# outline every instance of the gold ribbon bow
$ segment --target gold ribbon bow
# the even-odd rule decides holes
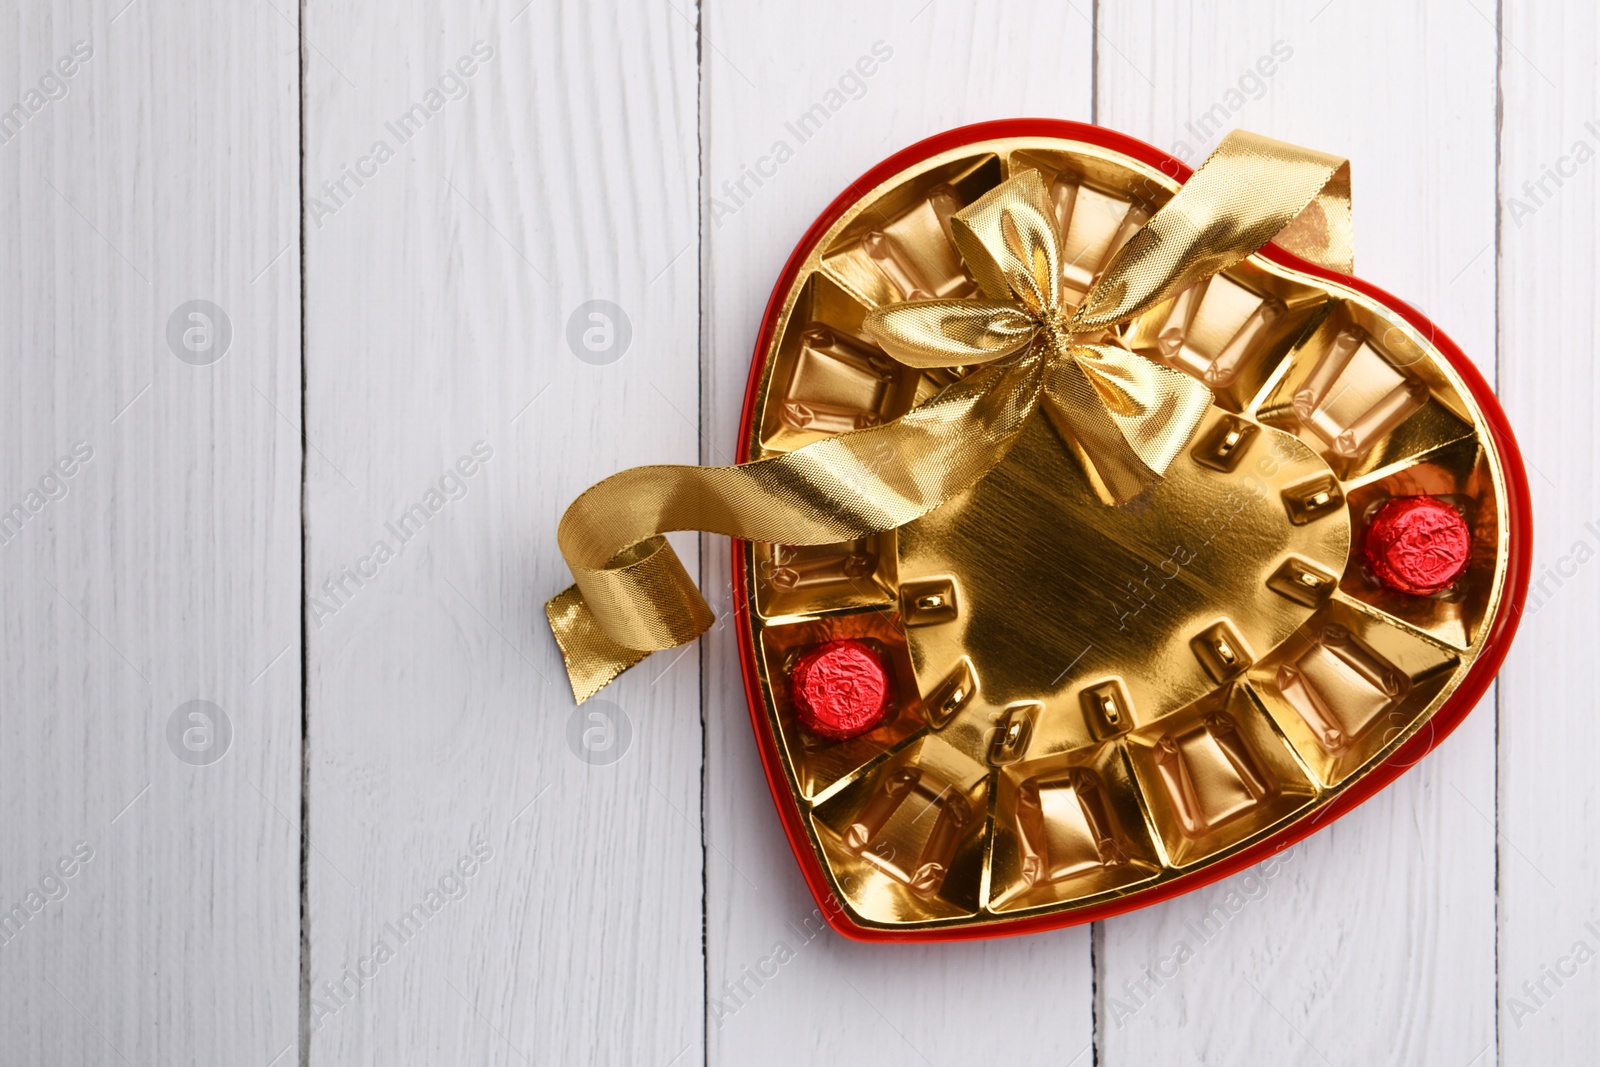
[[[1000,462],[1040,404],[1108,503],[1124,503],[1164,472],[1188,440],[1212,397],[1197,380],[1124,349],[1107,333],[1205,278],[1234,265],[1273,239],[1305,258],[1348,274],[1353,256],[1349,175],[1346,160],[1235,130],[1170,200],[1121,248],[1076,308],[1069,305],[1062,283],[1061,236],[1038,171],[1024,170],[951,217],[956,245],[983,294],[978,299],[911,301],[874,309],[865,328],[890,355],[912,367],[976,367],[936,396],[893,422],[828,438],[787,454],[728,467],[650,466],[627,469],[592,486],[568,507],[558,527],[558,544],[577,582],[545,605],[579,704],[648,654],[694,640],[713,622],[713,614],[662,534],[696,529],[749,540],[799,545],[838,543],[906,525],[968,487]]]

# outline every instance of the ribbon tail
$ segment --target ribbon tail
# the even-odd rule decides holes
[[[712,624],[713,614],[663,534],[679,530],[699,530],[748,540],[798,545],[839,543],[895,528],[926,514],[982,477],[1006,455],[1039,401],[1045,358],[1036,352],[1003,367],[983,366],[905,416],[886,424],[827,438],[787,454],[726,467],[650,466],[627,469],[593,486],[570,505],[558,526],[558,543],[576,582],[545,606],[579,704],[651,652],[691,642]]]
[[[546,607],[579,703],[651,652],[692,641],[711,625],[713,614],[662,534],[696,529],[747,540],[799,545],[838,543],[899,527],[931,511],[978,480],[1003,459],[1041,399],[1051,420],[1085,468],[1097,495],[1113,505],[1133,499],[1172,465],[1212,400],[1201,382],[1111,344],[1071,345],[1070,337],[1094,335],[1146,313],[1178,292],[1239,262],[1276,236],[1288,248],[1325,265],[1348,271],[1352,260],[1349,165],[1342,159],[1235,130],[1169,201],[1123,246],[1067,322],[1060,322],[1060,234],[1040,176],[1035,171],[1010,179],[952,217],[952,233],[988,299],[904,302],[869,312],[864,328],[887,352],[912,368],[982,365],[894,423],[830,437],[790,453],[732,467],[650,466],[623,471],[587,490],[563,514],[557,540],[576,582]]]
[[[1337,170],[1322,191],[1288,224],[1273,239],[1273,243],[1321,267],[1347,275],[1354,274],[1354,234],[1350,168],[1347,164]]]
[[[589,609],[578,586],[574,584],[546,603],[545,610],[552,633],[562,654],[576,703],[582,704],[619,675],[647,657],[651,652],[627,648],[608,637]]]
[[[1240,130],[1230,132],[1200,168],[1119,251],[1079,307],[1069,327],[1076,334],[1092,333],[1134,318],[1195,283],[1231,267],[1280,235],[1292,251],[1348,273],[1353,262],[1349,163],[1344,159]]]
[[[1068,356],[1055,360],[1046,374],[1042,404],[1045,413],[1088,474],[1090,485],[1104,504],[1125,504],[1163,476],[1191,437],[1212,400],[1210,390],[1194,378],[1113,345],[1075,345]]]

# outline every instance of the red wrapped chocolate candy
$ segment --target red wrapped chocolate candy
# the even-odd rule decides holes
[[[1413,595],[1426,595],[1438,592],[1458,580],[1467,565],[1471,535],[1459,511],[1448,503],[1431,496],[1397,497],[1383,504],[1370,520],[1363,543],[1365,559],[1375,576],[1387,589]]]
[[[792,675],[793,701],[797,716],[805,729],[820,736],[840,740],[852,738],[870,731],[884,721],[890,706],[890,681],[888,669],[878,653],[866,643],[852,638],[827,642],[809,651],[796,663]]]

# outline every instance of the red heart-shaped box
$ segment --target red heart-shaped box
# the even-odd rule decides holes
[[[852,545],[802,549],[734,541],[733,583],[742,670],[761,758],[783,825],[820,910],[844,936],[873,941],[947,940],[1016,934],[1092,921],[1184,893],[1264,860],[1371,797],[1443,740],[1482,696],[1506,654],[1527,588],[1531,526],[1526,478],[1512,433],[1490,388],[1459,348],[1419,312],[1383,291],[1272,246],[1118,330],[1124,345],[1212,384],[1216,402],[1189,449],[1150,493],[1119,509],[1099,504],[1042,416],[1003,463],[976,486],[912,526]],[[741,463],[898,416],[948,381],[892,363],[860,329],[869,307],[910,297],[971,295],[973,288],[948,240],[948,215],[1023,167],[1037,168],[1049,185],[1079,290],[1192,171],[1152,146],[1094,126],[1040,118],[970,125],[923,141],[887,159],[849,187],[808,230],[778,279],[756,344],[737,448]],[[798,698],[791,675],[814,679],[833,660],[881,676]],[[1237,480],[1252,470],[1259,492],[1240,497]],[[871,708],[844,707],[854,691],[869,693]],[[1227,551],[1206,549],[1215,536],[1225,526]]]

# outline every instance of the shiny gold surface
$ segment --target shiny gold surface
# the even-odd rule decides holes
[[[880,195],[849,241],[837,241],[843,286],[875,274],[888,301],[864,310],[857,335],[854,321],[788,321],[783,333],[787,386],[761,419],[821,437],[795,450],[725,467],[649,466],[622,471],[590,487],[564,511],[556,538],[576,585],[547,604],[547,615],[579,703],[647,652],[687,643],[710,627],[712,612],[663,534],[690,529],[793,545],[816,545],[893,531],[944,505],[1003,460],[1038,409],[1044,412],[1104,504],[1126,504],[1161,477],[1188,442],[1213,397],[1203,381],[1132,351],[1120,337],[1121,328],[1244,260],[1281,232],[1303,250],[1336,258],[1349,239],[1349,164],[1338,158],[1235,129],[1192,177],[1146,220],[1143,208],[1107,211],[1116,195],[1090,194],[1088,177],[1059,166],[1048,188],[1044,170],[1024,166],[991,185],[985,174],[999,161],[984,155],[956,162]],[[1377,435],[1400,411],[1392,398],[1384,410],[1339,431],[1336,446]],[[905,379],[886,356],[924,376],[914,384],[915,408],[893,417]],[[1229,366],[1244,361],[1232,350],[1267,336],[1252,317],[1230,343]],[[1080,300],[1075,283],[1092,279]],[[806,287],[813,303],[827,295]]]
[[[1330,573],[1343,573],[1350,546],[1349,520],[1342,508],[1302,527],[1286,521],[1280,488],[1328,469],[1311,449],[1284,432],[1266,427],[1250,441],[1238,470],[1226,475],[1183,457],[1133,507],[1102,506],[1047,421],[1036,418],[1005,462],[966,493],[899,532],[899,581],[917,588],[939,581],[954,583],[956,608],[935,625],[913,625],[908,613],[905,632],[919,681],[929,691],[965,655],[976,670],[976,695],[942,731],[947,741],[980,760],[989,725],[1008,705],[1037,700],[1046,710],[1033,739],[1033,755],[1074,748],[1094,741],[1080,710],[1080,691],[1116,679],[1126,695],[1130,728],[1197,701],[1218,684],[1212,672],[1242,673],[1253,650],[1272,650],[1308,620],[1314,608],[1275,592],[1261,579],[1290,556]],[[1236,636],[1238,669],[1211,666],[1193,651],[1191,642],[1225,619]]]
[[[1214,402],[1164,478],[1121,507],[1104,507],[1051,419],[1030,418],[1006,460],[942,507],[891,534],[869,573],[814,588],[769,582],[774,547],[747,543],[746,574],[763,695],[813,848],[853,922],[894,929],[980,924],[1127,897],[1218,860],[1317,810],[1428,723],[1475,658],[1505,581],[1504,478],[1481,417],[1449,364],[1407,323],[1353,292],[1252,257],[1203,286],[1166,297],[1104,338],[1206,383]],[[1172,183],[1139,163],[1077,142],[1022,140],[979,144],[930,159],[864,195],[820,241],[790,292],[763,374],[751,455],[776,456],[812,439],[775,418],[786,392],[801,384],[799,332],[818,324],[872,345],[862,324],[872,309],[907,299],[893,271],[862,248],[869,233],[884,232],[916,249],[950,241],[936,201],[948,189],[968,205],[1023,166],[1040,172],[1077,273],[1062,264],[1060,285],[1069,298],[1093,282],[1129,213],[1153,213],[1170,195]],[[807,737],[787,712],[786,662],[814,643],[865,634],[889,648],[901,693],[896,716],[872,735],[839,744]],[[1365,517],[1389,497],[1427,492],[1460,507],[1474,538],[1466,577],[1436,597],[1408,597],[1385,590],[1363,571],[1358,544]],[[903,368],[880,412],[890,418],[964,374],[960,368],[941,380]]]

